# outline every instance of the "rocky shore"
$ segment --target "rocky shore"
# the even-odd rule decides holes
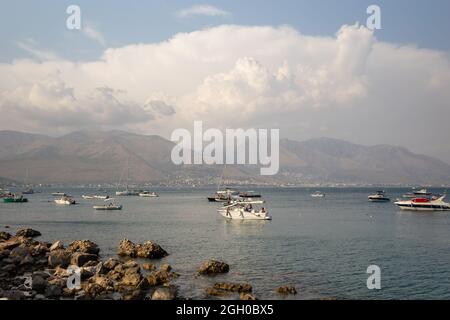
[[[41,232],[27,228],[18,230],[14,235],[4,232],[0,232],[0,299],[16,300],[29,299],[37,300],[54,299],[69,299],[84,300],[88,299],[115,300],[162,300],[185,299],[178,295],[176,286],[171,281],[179,276],[169,264],[162,264],[157,268],[151,261],[168,256],[167,252],[155,242],[134,243],[127,239],[122,240],[117,246],[117,258],[109,258],[103,261],[100,257],[100,248],[93,242],[89,240],[76,240],[65,246],[60,240],[52,243],[38,241],[34,238],[41,236]],[[237,283],[217,282],[211,287],[206,289],[205,297],[220,297],[233,295],[237,298],[244,300],[257,300],[252,293],[252,286],[248,283]],[[223,261],[207,260],[198,267],[198,276],[209,276],[221,273],[227,273],[231,267]],[[297,294],[295,288],[275,289],[281,294]],[[149,259],[149,261],[141,264],[133,259]]]

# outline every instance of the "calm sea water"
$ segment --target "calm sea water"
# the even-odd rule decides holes
[[[59,190],[47,189],[41,193],[27,196],[31,202],[23,204],[0,204],[0,231],[7,225],[13,229],[28,226],[43,232],[42,240],[51,241],[61,238],[65,243],[77,239],[89,239],[100,245],[102,257],[114,256],[119,240],[126,238],[139,242],[153,239],[170,253],[162,262],[170,263],[181,276],[175,282],[182,296],[203,300],[205,288],[217,281],[249,281],[260,299],[279,299],[273,290],[278,286],[288,284],[297,286],[299,293],[294,299],[312,299],[332,297],[342,299],[450,299],[450,213],[412,213],[400,212],[393,203],[369,203],[366,196],[374,190],[362,188],[341,189],[323,188],[326,198],[310,198],[313,190],[305,188],[285,189],[255,189],[263,193],[274,221],[226,221],[216,213],[217,204],[207,203],[206,196],[213,193],[213,189],[154,189],[160,194],[159,198],[124,197],[116,200],[125,206],[123,211],[100,212],[92,209],[93,201],[82,200],[80,195],[98,193],[95,189],[67,189],[61,190],[74,196],[79,203],[75,206],[61,207],[54,204],[50,193]],[[194,274],[201,262],[210,258],[223,259],[231,265],[230,273],[212,278],[199,277]],[[373,264],[380,266],[382,290],[367,290],[367,267]],[[389,196],[394,199],[409,191],[408,189],[388,189]],[[434,188],[433,192],[444,192]]]

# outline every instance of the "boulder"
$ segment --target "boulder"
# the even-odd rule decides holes
[[[170,282],[171,277],[170,273],[163,271],[155,271],[157,272],[153,272],[147,276],[147,279],[150,286],[156,286],[168,283],[169,282]]]
[[[296,295],[297,293],[297,291],[295,287],[293,286],[281,286],[276,289],[276,292],[283,295]]]
[[[122,294],[122,299],[125,300],[143,300],[145,297],[145,293],[140,290],[130,290],[132,291],[127,291]]]
[[[29,265],[34,265],[35,263],[35,261],[33,257],[29,254],[27,255],[21,260],[19,264],[20,266]]]
[[[74,241],[70,244],[69,245],[67,250],[73,253],[76,252],[86,253],[91,254],[98,255],[100,250],[98,247],[98,245],[93,242],[89,240],[77,240],[75,241]]]
[[[94,254],[92,254],[81,252],[76,252],[72,254],[71,259],[70,261],[72,265],[75,265],[81,267],[91,261],[96,261],[98,260],[98,256]]]
[[[148,271],[152,271],[156,269],[156,267],[151,263],[145,263],[141,265],[143,267],[141,268]]]
[[[10,240],[9,239],[11,238],[11,234],[2,231],[1,233],[0,231],[0,241]]]
[[[239,299],[242,300],[257,300],[256,296],[250,293],[240,293]]]
[[[120,256],[123,256],[136,257],[136,245],[131,241],[127,239],[123,239],[120,243],[119,245],[117,254]]]
[[[217,289],[234,292],[243,293],[248,293],[252,292],[252,286],[248,283],[232,283],[220,282],[214,284],[214,288]]]
[[[22,246],[15,247],[15,248],[11,250],[9,257],[18,261],[19,261],[23,260],[26,256],[30,254],[30,249],[26,247],[21,245]]]
[[[59,240],[55,242],[50,246],[49,250],[52,251],[58,250],[60,249],[64,249],[64,246],[62,241]]]
[[[66,251],[66,250],[59,249],[57,250],[51,251],[48,257],[48,263],[49,267],[54,268],[58,267],[59,266],[65,268],[70,264],[71,260],[71,253]]]
[[[213,260],[209,260],[204,262],[203,262],[201,266],[199,268],[198,273],[204,275],[214,274],[225,273],[229,272],[229,265],[226,263],[221,261]]]
[[[103,262],[99,262],[95,267],[95,274],[100,275],[104,275],[108,273],[109,271],[110,270],[106,267],[105,266]]]
[[[49,249],[45,244],[39,243],[38,244],[33,246],[31,249],[31,255],[36,257],[37,256],[44,256],[48,251],[49,253]]]
[[[23,228],[25,229],[20,229],[16,232],[16,236],[21,237],[33,238],[36,237],[41,236],[41,233],[38,231],[34,230],[30,228]]]
[[[117,259],[109,258],[109,259],[104,262],[103,261],[103,265],[106,269],[110,270],[113,270],[116,266],[120,264],[120,263]]]
[[[151,241],[147,241],[147,242],[138,245],[137,248],[137,256],[141,258],[158,259],[162,258],[167,256],[169,254],[159,245]]]
[[[160,267],[160,269],[161,271],[170,272],[172,269],[171,265],[166,263],[167,264],[162,264]]]
[[[32,278],[32,290],[33,290],[39,293],[43,293],[45,291],[47,284],[47,282],[42,276],[38,275],[33,275]]]
[[[46,297],[51,298],[56,298],[61,296],[63,292],[63,287],[59,285],[53,284],[49,284],[46,288],[44,294]]]
[[[176,299],[176,289],[173,287],[165,287],[163,288],[159,288],[154,291],[151,298],[153,300],[172,300]]]
[[[142,275],[141,277],[140,273],[127,273],[129,274],[125,274],[122,279],[121,282],[122,285],[127,286],[137,287],[141,281],[142,279]]]
[[[229,292],[211,287],[206,289],[206,294],[209,296],[222,297],[228,295],[230,295],[230,292]]]
[[[93,278],[94,283],[106,289],[111,288],[111,290],[114,284],[112,280],[105,276],[99,275],[98,275]]]

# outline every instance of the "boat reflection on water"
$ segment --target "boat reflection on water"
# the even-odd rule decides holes
[[[264,230],[267,224],[270,224],[270,220],[248,220],[226,219],[222,219],[223,226],[224,228],[225,234],[230,235],[245,236],[245,237],[253,235],[260,235]]]

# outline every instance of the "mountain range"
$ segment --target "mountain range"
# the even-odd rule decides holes
[[[174,144],[170,141],[155,135],[141,135],[120,131],[80,131],[57,137],[11,131],[0,131],[0,182],[11,181],[48,184],[52,183],[75,184],[102,183],[116,183],[126,180],[129,166],[129,181],[136,183],[152,183],[183,184],[216,183],[222,175],[224,182],[235,183],[242,182],[256,184],[293,184],[297,185],[316,183],[377,184],[408,185],[448,185],[450,181],[450,165],[432,157],[416,154],[402,147],[386,145],[365,146],[330,138],[319,138],[302,141],[284,139],[280,140],[280,172],[274,176],[259,176],[259,167],[244,165],[221,166],[193,165],[176,166],[172,163],[170,155]]]

